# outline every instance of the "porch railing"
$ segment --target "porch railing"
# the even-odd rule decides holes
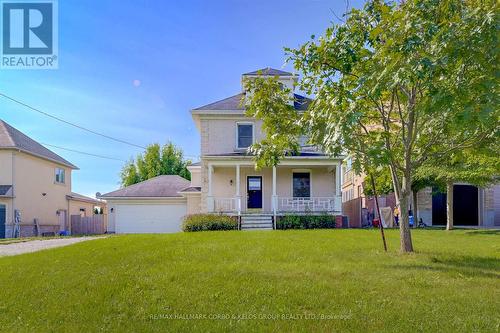
[[[214,212],[221,212],[219,213],[228,212],[237,212],[238,210],[238,198],[234,197],[230,198],[222,198],[216,197],[212,200],[214,200]]]
[[[310,197],[310,198],[282,197],[276,196],[271,198],[271,204],[272,212],[277,213],[306,213],[310,212],[314,213],[321,212],[331,212],[340,211],[340,207],[338,206],[340,198],[332,197]],[[225,198],[223,197],[213,197],[211,199],[213,203],[213,212],[220,213],[241,213],[242,209],[244,210],[241,204],[241,197],[235,197]]]
[[[287,197],[278,197],[277,199],[278,203],[276,209],[279,212],[298,212],[302,213],[313,212],[331,212],[335,211],[335,197],[311,197],[307,198]]]

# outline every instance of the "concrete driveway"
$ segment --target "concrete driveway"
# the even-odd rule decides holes
[[[0,244],[0,257],[5,256],[10,256],[34,252],[47,249],[61,247],[85,241],[102,238],[104,237],[77,237],[73,238],[64,238],[56,239],[38,240],[34,240],[3,245]]]

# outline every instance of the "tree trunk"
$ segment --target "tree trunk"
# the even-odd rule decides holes
[[[384,230],[382,223],[382,221],[379,204],[378,199],[378,195],[376,190],[376,186],[373,174],[371,173],[370,172],[370,177],[375,199],[376,208],[378,216],[379,222],[379,228],[381,232],[381,235],[385,252],[387,252],[387,246],[385,237]]]
[[[400,192],[401,193],[400,204],[401,215],[400,228],[400,250],[404,253],[413,252],[413,248],[410,229],[409,224],[409,206],[411,190],[411,177],[408,172],[402,176],[402,184]]]
[[[414,224],[414,228],[417,228],[419,222],[418,217],[418,191],[413,191],[413,208]]]
[[[446,230],[449,230],[453,229],[454,222],[453,219],[454,219],[453,214],[453,182],[447,182],[447,225]]]

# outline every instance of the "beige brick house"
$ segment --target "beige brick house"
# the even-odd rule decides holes
[[[246,92],[243,88],[238,94],[192,110],[191,113],[201,137],[201,163],[190,169],[193,176],[199,183],[193,184],[200,189],[199,198],[199,207],[192,204],[190,213],[201,212],[220,212],[238,214],[257,213],[275,215],[293,212],[299,213],[320,212],[341,213],[341,158],[330,158],[315,148],[304,144],[299,154],[285,158],[278,166],[257,171],[252,156],[248,154],[247,148],[264,137],[261,120],[246,117],[244,104]],[[261,75],[277,77],[283,85],[293,90],[294,82],[297,78],[293,73],[268,68],[261,70],[243,74],[242,81]],[[295,100],[294,107],[299,112],[306,109],[310,99],[294,93]]]
[[[125,233],[152,232],[173,232],[180,231],[183,216],[187,214],[208,213],[219,213],[242,217],[242,227],[251,225],[263,229],[271,229],[276,216],[289,213],[301,214],[305,213],[316,214],[316,213],[341,214],[341,163],[343,157],[333,158],[327,156],[312,146],[302,145],[301,150],[297,155],[284,158],[277,167],[256,170],[253,158],[247,151],[250,146],[264,137],[261,120],[246,117],[244,103],[247,92],[241,88],[240,93],[192,110],[191,115],[200,135],[201,145],[201,161],[188,167],[191,174],[191,182],[182,182],[178,176],[162,176],[119,190],[99,196],[108,202],[110,232]],[[293,89],[296,76],[291,73],[270,68],[242,74],[242,81],[254,78],[260,75],[275,77],[285,86]],[[294,106],[298,113],[305,110],[310,100],[306,97],[294,94],[295,101]]]
[[[61,230],[69,230],[69,215],[92,214],[94,206],[98,205],[103,206],[105,203],[71,192],[72,173],[77,167],[63,158],[43,146],[0,119],[0,238],[7,237],[12,237],[14,223],[16,215],[20,218],[21,236],[31,236],[36,232],[34,220],[37,219],[41,232],[57,232]]]

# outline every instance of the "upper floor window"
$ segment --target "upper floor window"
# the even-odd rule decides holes
[[[237,126],[237,147],[238,149],[242,149],[250,147],[253,143],[253,124],[249,123],[238,123]]]
[[[55,182],[57,183],[64,184],[65,182],[65,170],[61,168],[56,168],[55,173]]]

